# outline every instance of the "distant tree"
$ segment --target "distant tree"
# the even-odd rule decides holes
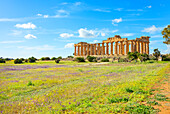
[[[69,56],[66,58],[75,58],[73,56]]]
[[[56,60],[57,58],[56,57],[52,57],[51,60]]]
[[[14,64],[19,64],[23,63],[21,59],[18,58],[14,60]]]
[[[160,51],[157,49],[159,48],[155,49],[154,48],[154,53],[153,54],[156,58],[158,61],[158,57],[160,56]]]
[[[62,59],[62,56],[59,56],[58,59]]]
[[[28,57],[28,62],[31,63],[37,62],[35,61],[38,60],[34,57],[30,57],[29,59]]]
[[[0,63],[6,63],[5,60],[0,58]]]
[[[170,44],[170,25],[167,26],[167,28],[166,26],[162,32],[163,38],[165,38],[165,41],[162,43],[169,44]]]

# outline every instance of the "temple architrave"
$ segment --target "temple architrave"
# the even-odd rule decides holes
[[[113,37],[107,38],[107,40],[103,40],[102,43],[95,43],[93,44],[85,42],[79,42],[78,44],[74,44],[75,49],[74,52],[74,56],[76,57],[78,56],[85,57],[89,55],[92,56],[101,57],[106,56],[110,57],[119,56],[123,56],[128,54],[128,52],[134,52],[136,51],[142,54],[147,53],[145,54],[149,54],[149,36],[142,36],[133,40],[129,40],[126,38],[122,38],[118,35],[116,35]]]

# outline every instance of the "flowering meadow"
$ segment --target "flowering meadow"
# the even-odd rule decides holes
[[[149,96],[152,95],[152,87],[167,75],[166,72],[170,67],[170,64],[167,62],[145,63],[147,64],[139,63],[109,63],[105,64],[89,63],[63,62],[56,64],[53,62],[46,62],[42,63],[22,64],[17,65],[11,64],[13,63],[0,64],[0,113],[8,114],[21,113],[25,114],[26,113],[41,113],[45,114],[52,113],[115,113],[130,113],[143,111],[150,112],[156,112],[157,110],[152,108],[151,106],[143,105],[141,103],[147,101]]]

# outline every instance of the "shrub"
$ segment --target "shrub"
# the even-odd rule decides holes
[[[3,59],[0,59],[0,63],[5,63],[7,62]]]
[[[126,59],[120,58],[119,57],[118,62],[127,62],[126,58],[124,58]]]
[[[41,60],[50,60],[50,57],[42,57]]]
[[[28,86],[34,86],[34,85],[30,80],[27,85]]]
[[[58,63],[59,63],[60,59],[56,59],[55,62]]]
[[[52,57],[51,60],[56,60],[57,58],[56,57]]]
[[[87,56],[87,60],[90,62],[94,62],[96,60],[97,62],[96,57],[91,56]]]
[[[30,57],[29,59],[28,57],[28,62],[31,63],[37,62],[35,61],[38,60],[34,57]]]
[[[21,59],[18,58],[14,60],[14,64],[19,64],[23,63]]]
[[[101,62],[109,62],[109,59],[108,58],[105,58],[101,59]]]
[[[58,59],[62,59],[62,56],[59,56]]]
[[[25,62],[28,62],[28,59],[25,59]]]
[[[69,56],[66,58],[75,58],[73,56]]]
[[[133,93],[134,91],[132,89],[126,88],[126,91],[130,93]]]
[[[85,59],[82,57],[77,57],[76,60],[78,62],[85,62]]]
[[[24,61],[25,59],[24,58],[20,58],[20,60]]]
[[[170,56],[168,55],[164,55],[162,56],[163,60],[164,61],[170,61]]]

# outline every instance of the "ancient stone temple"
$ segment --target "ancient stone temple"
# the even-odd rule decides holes
[[[113,37],[107,38],[107,40],[103,40],[102,43],[98,43],[92,44],[85,42],[79,42],[78,44],[74,44],[75,49],[74,52],[74,56],[89,56],[87,55],[100,57],[107,56],[120,56],[127,55],[129,51],[130,52],[134,52],[136,51],[142,54],[147,53],[145,54],[149,54],[149,38],[151,37],[145,36],[141,36],[140,38],[132,39],[134,40],[129,40],[126,38],[122,38],[118,35],[116,35]]]

